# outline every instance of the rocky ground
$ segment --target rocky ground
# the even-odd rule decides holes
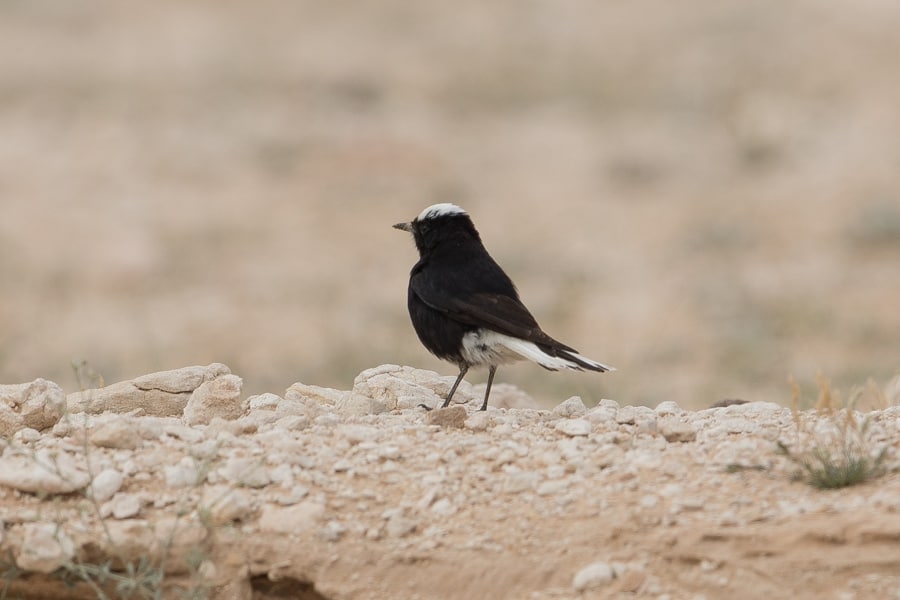
[[[512,386],[497,386],[488,412],[475,411],[482,389],[464,384],[456,397],[467,403],[426,413],[418,404],[436,405],[454,378],[389,364],[362,372],[349,392],[296,383],[284,393],[242,397],[242,380],[221,363],[151,374],[129,381],[66,395],[58,385],[44,380],[0,388],[0,598],[52,598],[139,597],[244,599],[617,598],[900,598],[900,406],[858,414],[849,434],[838,413],[799,413],[772,403],[748,403],[688,412],[669,401],[650,408],[604,400],[590,410],[575,396],[549,410],[537,410],[526,395]],[[797,466],[776,450],[779,440],[798,453],[817,444],[828,447],[862,431],[865,453],[885,452],[884,475],[855,487],[823,492],[791,478]]]
[[[298,379],[347,390],[356,374],[372,365],[395,363],[442,371],[447,368],[421,348],[405,311],[407,276],[417,257],[409,236],[390,228],[435,202],[456,202],[471,213],[490,252],[516,282],[526,304],[548,334],[619,370],[614,376],[554,375],[525,365],[501,369],[497,382],[515,383],[548,408],[575,393],[591,405],[604,397],[652,407],[667,399],[696,410],[724,398],[784,402],[788,374],[809,387],[820,371],[846,392],[872,377],[882,385],[897,374],[900,331],[900,68],[900,3],[892,1],[681,0],[529,2],[374,0],[364,2],[157,0],[153,2],[8,0],[0,8],[0,382],[21,382],[43,377],[75,390],[70,363],[86,359],[111,382],[192,364],[224,362],[242,375],[246,394],[283,390]]]

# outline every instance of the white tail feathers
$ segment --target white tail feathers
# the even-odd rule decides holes
[[[466,333],[462,341],[462,356],[469,365],[499,365],[526,359],[534,362],[550,370],[568,369],[573,370],[616,371],[614,367],[600,363],[573,351],[559,350],[559,356],[550,355],[532,342],[484,329]]]
[[[563,353],[575,358],[578,362],[585,363],[581,367],[603,372],[616,371],[617,369],[612,366],[597,362],[576,352],[567,351]]]

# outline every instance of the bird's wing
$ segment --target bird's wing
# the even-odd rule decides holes
[[[451,294],[434,286],[429,286],[423,278],[413,277],[410,282],[411,289],[423,302],[433,309],[442,312],[448,317],[462,323],[485,328],[507,335],[539,343],[555,342],[541,330],[534,317],[518,299],[507,294],[488,292],[469,292]]]
[[[460,298],[454,298],[448,303],[447,312],[448,316],[463,322],[493,330],[503,334],[523,339],[530,340],[537,334],[542,333],[535,319],[524,305],[517,299],[504,295],[492,293],[479,293]]]

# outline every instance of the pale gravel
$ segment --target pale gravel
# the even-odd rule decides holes
[[[501,553],[538,544],[527,520],[602,519],[611,512],[648,528],[708,526],[735,528],[754,523],[775,523],[801,515],[873,510],[900,511],[900,486],[894,477],[874,494],[811,494],[807,487],[790,483],[791,465],[775,451],[776,440],[793,446],[799,437],[791,410],[768,402],[686,412],[670,401],[653,408],[623,405],[607,399],[588,409],[579,397],[569,398],[550,411],[531,408],[475,410],[481,399],[467,387],[460,388],[470,403],[430,412],[408,406],[408,394],[443,394],[449,379],[433,373],[388,365],[360,374],[353,389],[378,396],[365,402],[372,414],[349,413],[339,405],[346,393],[296,384],[284,396],[258,395],[230,417],[177,418],[108,413],[82,415],[48,425],[39,436],[28,434],[4,443],[0,466],[0,551],[12,553],[25,566],[45,573],[100,533],[92,514],[63,503],[57,512],[37,510],[42,500],[29,494],[56,494],[80,490],[89,483],[104,515],[139,528],[164,519],[169,506],[195,518],[202,512],[215,526],[234,526],[245,535],[310,536],[335,551],[376,542],[384,553],[415,552],[420,560],[444,551]],[[571,589],[582,591],[609,585],[634,586],[643,593],[667,590],[647,562],[616,563],[618,551],[610,547],[589,563],[571,566]],[[895,448],[900,437],[900,407],[867,413],[870,439]],[[727,472],[734,469],[766,473],[767,494],[757,497],[742,496],[741,476]],[[824,436],[835,434],[825,418],[805,413],[808,429]],[[222,389],[231,400],[237,379],[224,368],[225,385],[204,379],[205,390]],[[512,525],[493,532],[476,525],[483,514]],[[56,543],[45,539],[51,522],[66,532]],[[93,479],[86,472],[84,436],[88,438]],[[194,375],[168,378],[179,391]],[[886,468],[898,469],[897,454],[890,452]],[[134,544],[151,543],[153,538],[136,535]],[[35,460],[58,466],[40,471]],[[37,550],[25,548],[27,540],[40,541]],[[223,582],[235,572],[217,569]],[[12,488],[20,500],[10,502]]]

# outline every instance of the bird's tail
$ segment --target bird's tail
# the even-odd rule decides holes
[[[569,360],[577,365],[577,367],[569,367],[571,368],[593,370],[591,371],[603,372],[616,371],[616,368],[593,360],[574,351],[566,350],[560,350],[557,354],[561,357]]]
[[[500,343],[521,356],[536,363],[549,370],[571,369],[576,370],[588,370],[601,372],[616,371],[614,367],[600,363],[582,355],[564,345],[554,346],[536,343],[509,336],[501,336]]]

